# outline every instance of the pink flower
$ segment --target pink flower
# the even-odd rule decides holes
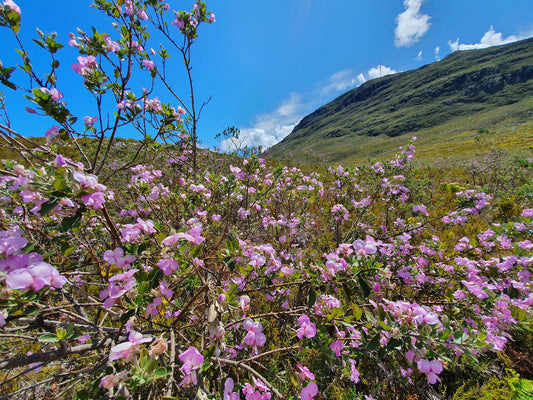
[[[315,378],[314,374],[306,367],[299,364],[297,364],[297,368],[301,371],[298,374],[299,378],[303,380],[307,379],[314,380]]]
[[[314,337],[316,334],[316,328],[315,324],[311,322],[308,316],[304,315],[302,315],[298,320],[300,327],[297,331],[297,335],[299,339],[302,339],[305,335],[305,337],[310,338]]]
[[[84,77],[90,74],[94,69],[98,68],[98,64],[94,56],[88,56],[86,57],[80,56],[76,58],[78,59],[78,63],[71,66],[74,71]]]
[[[215,16],[215,15],[212,11],[209,17],[208,22],[208,23],[212,23],[216,21]]]
[[[198,245],[202,243],[206,239],[201,236],[202,228],[198,227],[199,228],[193,228],[186,232],[180,232],[176,234],[170,236],[166,238],[161,242],[163,246],[171,247],[178,243],[178,239],[184,239],[188,241],[193,244]]]
[[[120,49],[120,45],[116,42],[111,40],[109,36],[110,35],[104,35],[103,39],[106,46],[107,51],[116,52],[118,52]]]
[[[168,283],[165,279],[162,279],[159,286],[159,290],[162,296],[163,296],[168,299],[172,298],[174,292],[173,290],[169,288]]]
[[[104,253],[103,258],[109,265],[115,265],[118,267],[122,267],[126,266],[129,267],[131,263],[132,263],[136,260],[136,256],[128,255],[124,256],[124,252],[122,248],[119,247],[114,250],[108,250]]]
[[[519,247],[525,250],[529,250],[533,249],[533,244],[530,240],[527,240],[519,242]]]
[[[104,193],[100,192],[94,192],[94,193],[82,196],[81,199],[87,207],[88,207],[95,210],[100,209],[104,207],[103,205],[105,201]]]
[[[243,326],[248,332],[244,339],[245,343],[250,346],[256,346],[261,347],[265,345],[266,341],[266,336],[262,332],[262,324],[259,322],[255,322],[248,318],[243,322]]]
[[[533,209],[524,209],[522,213],[522,217],[533,217]]]
[[[239,307],[243,313],[246,313],[250,308],[250,300],[249,296],[245,295],[241,295],[239,299]]]
[[[436,382],[441,380],[436,376],[443,371],[442,363],[438,360],[434,360],[428,361],[430,360],[420,359],[417,364],[419,370],[423,373],[427,375],[428,382],[431,384],[435,384]]]
[[[138,10],[137,13],[138,18],[141,20],[148,20],[149,17],[148,16],[145,10]]]
[[[177,261],[173,259],[163,258],[158,262],[157,266],[163,271],[165,275],[172,275],[172,273],[178,269],[179,265]]]
[[[132,356],[134,351],[138,351],[140,344],[149,342],[153,339],[149,337],[145,337],[140,333],[132,330],[129,334],[128,341],[120,344],[111,348],[109,357],[109,361],[114,361],[123,358],[125,358],[127,362]]]
[[[11,0],[5,0],[3,3],[4,6],[8,6],[10,10],[20,15],[21,15],[21,11],[20,7]]]
[[[178,29],[183,30],[185,26],[185,24],[184,20],[180,18],[176,18],[172,23],[174,25],[178,28]]]
[[[113,307],[114,303],[134,287],[136,283],[136,280],[133,275],[139,271],[136,269],[131,269],[126,272],[116,275],[109,279],[109,287],[101,291],[99,295],[100,299],[106,299],[103,307],[109,308]]]
[[[302,389],[301,394],[301,399],[304,400],[313,400],[314,396],[318,395],[318,388],[315,382],[310,382],[307,386]]]
[[[223,400],[239,400],[239,396],[238,392],[233,392],[234,387],[234,383],[233,379],[230,377],[226,379],[224,389],[224,393]]]
[[[90,189],[101,190],[105,190],[105,186],[101,185],[99,187],[98,180],[98,176],[91,174],[85,174],[79,171],[75,171],[73,174],[73,179],[80,184],[81,189],[86,191]]]
[[[64,157],[60,154],[58,154],[55,159],[54,162],[54,166],[57,167],[61,167],[66,165],[66,161]]]
[[[161,305],[162,303],[162,297],[158,297],[154,299],[152,303],[148,304],[146,308],[145,315],[147,318],[150,314],[151,315],[155,317],[159,314],[157,307]]]
[[[17,229],[13,230],[5,231],[0,231],[0,255],[9,256],[20,252],[22,248],[26,246],[28,242],[23,236],[22,238],[23,231]]]
[[[99,386],[109,390],[126,379],[126,374],[124,371],[116,375],[107,375],[102,378],[100,383]]]
[[[366,241],[364,241],[360,239],[356,240],[353,244],[356,254],[358,254],[362,256],[364,256],[376,253],[377,249],[376,244],[377,246],[377,244],[373,238],[369,236],[367,236],[365,240]]]
[[[47,143],[49,143],[53,140],[52,139],[58,136],[58,130],[61,128],[58,126],[54,125],[46,131],[45,135]]]
[[[158,98],[156,97],[153,99],[143,99],[144,107],[144,109],[152,112],[157,113],[161,111],[162,109],[162,105]]]
[[[183,353],[179,355],[179,359],[185,364],[179,369],[185,373],[185,377],[180,384],[180,386],[187,386],[191,383],[195,385],[197,384],[196,370],[204,361],[204,357],[196,348],[191,346]]]
[[[45,87],[42,87],[40,88],[41,92],[42,92],[46,94],[50,94],[52,98],[55,102],[57,102],[64,97],[62,93],[56,88],[54,88],[50,90],[49,89]]]
[[[144,67],[145,68],[151,71],[156,68],[156,66],[155,62],[151,60],[146,59],[141,61]]]
[[[58,101],[64,97],[64,96],[57,88],[53,88],[48,92],[50,93],[52,98],[55,102],[60,102]]]
[[[341,356],[341,352],[344,348],[344,344],[341,340],[337,340],[337,341],[331,343],[329,347],[334,351],[337,357],[339,357]]]
[[[82,119],[84,120],[84,124],[88,127],[92,127],[94,124],[98,119],[98,117],[94,117],[86,116]]]
[[[352,359],[349,359],[349,360],[351,367],[351,378],[350,376],[351,381],[355,383],[356,385],[359,381],[360,372],[356,369],[356,361]]]
[[[413,208],[413,212],[419,212],[424,215],[427,216],[429,216],[429,212],[428,214],[426,206],[422,205],[414,205]]]
[[[62,287],[67,281],[54,267],[47,263],[40,261],[41,262],[36,262],[25,268],[16,269],[9,272],[5,281],[8,286],[12,289],[25,290],[33,289],[34,291],[38,291],[46,286],[52,286],[56,288]]]
[[[89,334],[85,334],[81,336],[76,339],[81,343],[84,344],[90,339],[90,335]]]

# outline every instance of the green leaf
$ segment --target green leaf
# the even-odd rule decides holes
[[[516,305],[511,305],[511,314],[514,319],[520,322],[521,322],[526,320],[527,316],[526,312],[519,307],[515,306]]]
[[[201,366],[200,371],[203,372],[207,371],[212,365],[213,364],[209,361],[205,361]],[[212,347],[214,347],[213,345]]]
[[[316,301],[317,296],[316,292],[312,286],[309,290],[308,301],[308,307],[313,307]]]
[[[85,390],[81,390],[78,392],[76,394],[75,400],[90,400],[90,396],[88,391],[84,389]]]
[[[54,333],[48,333],[43,335],[37,340],[40,342],[46,342],[44,343],[50,342],[52,343],[59,342],[59,340],[56,334]]]
[[[342,286],[343,291],[348,305],[349,303],[350,305],[353,295],[351,291],[351,290],[346,283],[343,283]]]
[[[68,217],[63,218],[61,225],[61,228],[63,232],[67,232],[76,227],[80,224],[82,217],[82,211],[81,213],[79,209],[74,216]]]
[[[39,212],[40,215],[43,216],[47,215],[51,210],[55,208],[59,201],[59,199],[53,197],[41,205]]]
[[[380,334],[378,333],[373,337],[367,345],[364,352],[369,353],[373,351],[378,347],[380,340]]]
[[[352,304],[352,308],[355,319],[359,321],[361,318],[363,314],[363,312],[361,308],[355,304]]]
[[[212,357],[216,350],[216,346],[211,346],[209,347],[203,351],[203,355],[206,360]]]
[[[390,331],[391,328],[383,321],[382,320],[378,320],[378,323],[380,327],[386,331]]]
[[[150,291],[150,286],[149,282],[145,281],[143,283],[142,281],[138,288],[138,292],[139,294],[143,294]]]
[[[17,89],[16,85],[9,81],[5,79],[0,79],[0,82],[4,85],[10,88],[11,89],[15,90]]]
[[[369,286],[365,280],[359,274],[358,279],[359,283],[361,287],[363,294],[363,298],[366,299],[368,298],[371,292],[371,290]]]
[[[201,250],[202,250],[203,246],[202,244],[194,247],[193,248],[190,253],[191,258],[193,258],[197,257]]]
[[[399,339],[393,338],[389,340],[387,346],[387,350],[391,350],[395,349],[400,350],[402,345],[402,341]]]

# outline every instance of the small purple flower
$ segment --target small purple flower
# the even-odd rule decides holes
[[[204,362],[204,357],[196,348],[191,346],[184,352],[179,355],[179,359],[185,364],[179,369],[185,373],[184,379],[180,382],[180,386],[187,386],[191,384],[197,385],[196,369]]]
[[[141,61],[144,67],[145,68],[151,71],[156,68],[156,66],[155,62],[151,60],[146,59]]]
[[[298,320],[300,327],[297,331],[297,335],[299,339],[302,339],[305,335],[305,337],[310,338],[314,337],[316,334],[316,328],[315,324],[311,322],[309,317],[306,315],[302,315]]]
[[[524,209],[522,213],[522,217],[530,218],[533,217],[533,209]]]

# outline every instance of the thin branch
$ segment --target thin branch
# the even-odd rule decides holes
[[[237,361],[216,357],[212,357],[213,360],[223,363],[235,366],[246,370],[254,375],[262,381],[280,400],[284,398],[278,390],[271,384],[258,372],[254,369],[248,365],[243,363],[243,361]]]
[[[65,358],[70,355],[83,353],[110,345],[112,341],[108,339],[104,342],[77,346],[69,348],[61,348],[57,350],[43,353],[37,353],[27,356],[8,359],[0,362],[0,370],[16,368],[38,362],[49,362]]]
[[[276,349],[262,353],[256,355],[248,358],[244,360],[242,360],[242,362],[246,362],[253,361],[262,357],[281,352],[296,350],[300,349],[300,346],[291,346],[293,347],[288,347]]]

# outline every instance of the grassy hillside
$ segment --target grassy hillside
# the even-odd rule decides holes
[[[358,162],[369,157],[384,157],[393,153],[399,144],[405,143],[407,135],[417,135],[420,139],[417,147],[421,159],[452,156],[456,158],[469,157],[478,150],[480,143],[479,130],[492,132],[490,140],[509,148],[519,148],[533,142],[533,125],[531,121],[533,106],[533,39],[488,49],[456,52],[451,54],[441,61],[410,71],[384,77],[370,81],[344,94],[305,117],[284,140],[269,150],[274,157],[290,151],[297,157],[310,149],[317,153],[326,153],[332,161]]]

